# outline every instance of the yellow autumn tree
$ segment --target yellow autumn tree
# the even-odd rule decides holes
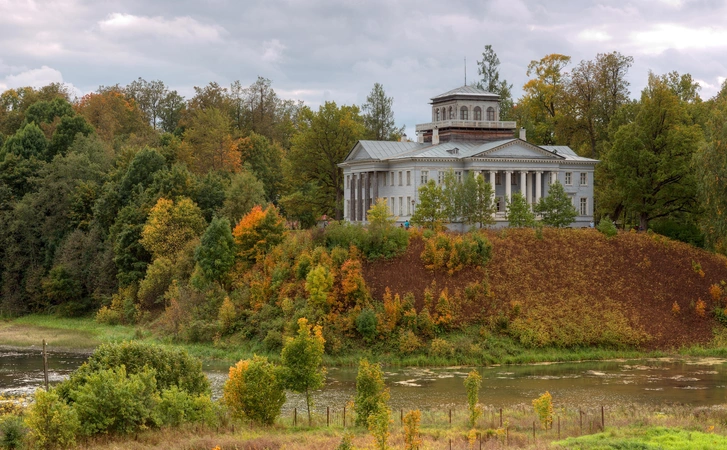
[[[285,232],[284,222],[277,209],[271,205],[264,210],[258,205],[242,218],[233,231],[233,234],[237,248],[237,255],[239,259],[246,263],[251,264],[262,259],[267,252],[276,245],[282,242]]]
[[[182,197],[175,202],[164,198],[160,198],[150,212],[142,232],[141,245],[156,258],[164,257],[174,260],[181,249],[191,240],[201,235],[206,227],[206,222],[199,207],[189,198]]]

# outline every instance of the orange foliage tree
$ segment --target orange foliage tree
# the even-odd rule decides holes
[[[193,171],[200,174],[205,174],[211,170],[219,171],[236,172],[241,169],[241,161],[238,146],[238,140],[232,137],[230,119],[222,112],[215,108],[197,110],[193,111],[183,138],[185,150],[180,156]]]
[[[86,119],[95,129],[98,135],[107,142],[111,142],[118,136],[128,135],[132,133],[141,134],[148,133],[151,129],[142,112],[133,100],[127,98],[119,87],[103,88],[97,93],[91,93],[82,97],[75,106],[76,111]]]
[[[284,221],[280,216],[277,209],[273,206],[268,206],[264,211],[258,204],[246,215],[242,218],[233,231],[233,235],[237,246],[237,255],[240,260],[248,264],[252,264],[263,259],[266,253],[272,248],[283,240],[285,232]]]

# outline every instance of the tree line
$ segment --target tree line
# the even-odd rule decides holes
[[[238,81],[226,87],[214,82],[196,89],[188,100],[161,82],[138,79],[125,85],[104,86],[76,100],[62,84],[6,90],[0,96],[0,310],[5,314],[42,310],[79,314],[96,309],[116,295],[133,316],[135,301],[144,298],[146,311],[165,307],[159,286],[186,289],[184,280],[216,280],[215,254],[198,250],[204,232],[224,241],[256,205],[262,206],[256,220],[271,227],[314,225],[320,216],[343,218],[343,177],[338,165],[359,139],[399,140],[404,130],[395,126],[393,100],[377,82],[362,106],[326,102],[315,110],[301,102],[279,98],[270,80],[259,78],[247,88]],[[535,144],[569,145],[581,155],[601,159],[596,175],[596,216],[608,216],[621,225],[637,225],[726,253],[725,199],[727,83],[713,99],[701,100],[698,84],[687,74],[651,75],[639,99],[632,99],[626,74],[634,59],[614,51],[571,66],[570,56],[552,54],[530,64],[522,98],[513,101],[510,84],[500,76],[497,54],[487,45],[479,65],[478,85],[502,96],[502,120],[516,120]],[[484,183],[465,179],[459,196],[442,197],[448,218],[486,225],[491,206]]]

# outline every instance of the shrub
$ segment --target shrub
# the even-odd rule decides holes
[[[446,357],[451,357],[454,353],[454,348],[452,344],[446,340],[441,338],[435,338],[431,343],[430,352],[433,356]]]
[[[484,236],[477,232],[473,232],[462,235],[457,235],[450,233],[440,232],[430,238],[424,238],[425,249],[420,256],[427,269],[434,270],[442,268],[447,268],[450,275],[468,266],[485,266],[491,258],[492,245]]]
[[[384,404],[379,404],[379,407],[368,418],[368,429],[374,438],[374,445],[377,450],[386,450],[389,448],[387,443],[389,435],[390,435],[389,428],[392,421],[390,418],[390,409]]]
[[[68,398],[68,394],[71,390],[85,383],[89,376],[98,371],[124,366],[128,374],[140,373],[147,366],[155,371],[156,387],[159,392],[172,386],[176,386],[191,394],[198,394],[209,393],[209,383],[202,369],[201,362],[182,349],[172,349],[150,344],[135,342],[104,344],[98,347],[88,361],[72,374],[69,380],[62,383],[58,386],[58,392],[64,398]]]
[[[241,361],[229,369],[229,377],[224,386],[223,395],[224,402],[235,417],[248,419],[266,425],[272,425],[279,415],[286,398],[285,391],[280,369],[272,363],[268,362],[267,358],[255,355],[252,360]]]
[[[553,411],[552,396],[546,390],[546,393],[542,395],[537,399],[532,401],[533,406],[536,413],[541,423],[541,427],[545,430],[550,429],[552,422]]]
[[[125,366],[94,372],[86,378],[85,383],[72,390],[69,395],[73,409],[77,412],[81,425],[81,433],[88,436],[108,432],[124,434],[130,433],[150,425],[157,425],[156,409],[159,398],[156,389],[155,370],[146,368],[134,374],[127,374]]]
[[[372,342],[376,335],[377,323],[376,315],[373,310],[366,308],[359,313],[355,321],[357,331],[363,336],[365,341],[369,343]]]
[[[421,412],[419,409],[410,411],[403,417],[405,450],[419,450],[422,443],[419,433],[419,430],[421,418]]]
[[[695,306],[695,311],[698,316],[703,317],[705,316],[706,309],[706,305],[704,301],[700,298],[696,303]]]
[[[69,406],[58,394],[56,390],[52,389],[47,392],[39,388],[35,394],[34,402],[30,407],[24,423],[29,427],[30,442],[34,448],[47,449],[68,448],[74,446],[76,437],[80,427],[80,423],[76,411]]]
[[[602,233],[608,237],[612,237],[617,235],[618,231],[614,223],[606,216],[601,219],[596,227],[598,231]]]
[[[422,347],[422,343],[420,339],[410,330],[406,330],[401,333],[399,339],[399,351],[403,354],[410,354],[415,352]]]
[[[361,359],[359,365],[356,381],[356,393],[354,406],[356,414],[356,424],[360,426],[364,426],[368,424],[368,418],[389,401],[389,391],[385,387],[383,377],[383,373],[379,364],[371,364],[365,359]]]
[[[712,298],[714,302],[719,303],[722,298],[723,294],[724,296],[724,291],[722,287],[718,284],[714,284],[710,286],[709,291],[710,295]]]
[[[27,431],[23,421],[19,416],[11,416],[4,419],[0,424],[0,448],[9,450],[20,449]]]
[[[678,316],[680,313],[681,309],[677,301],[674,301],[673,305],[672,306],[671,312],[673,316]]]
[[[227,334],[233,331],[234,326],[237,315],[236,311],[235,306],[229,298],[230,297],[225,297],[223,302],[219,309],[218,316],[218,320],[220,324],[220,329],[223,334]]]
[[[466,386],[469,414],[469,427],[473,429],[478,418],[482,413],[481,409],[477,406],[478,402],[478,395],[482,382],[482,378],[476,370],[472,370],[464,380],[465,388]]]
[[[215,416],[215,410],[214,405],[209,395],[205,394],[201,394],[194,396],[174,386],[170,388],[162,391],[157,408],[157,416],[162,424],[172,426],[177,426],[189,422],[199,422],[210,424],[214,422]]]

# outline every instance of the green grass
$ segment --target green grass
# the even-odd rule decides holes
[[[633,450],[696,450],[727,449],[727,437],[720,435],[698,431],[687,430],[679,428],[649,427],[647,428],[625,428],[610,430],[602,433],[563,440],[553,443],[558,448],[564,448],[582,450],[608,450],[612,449]]]

